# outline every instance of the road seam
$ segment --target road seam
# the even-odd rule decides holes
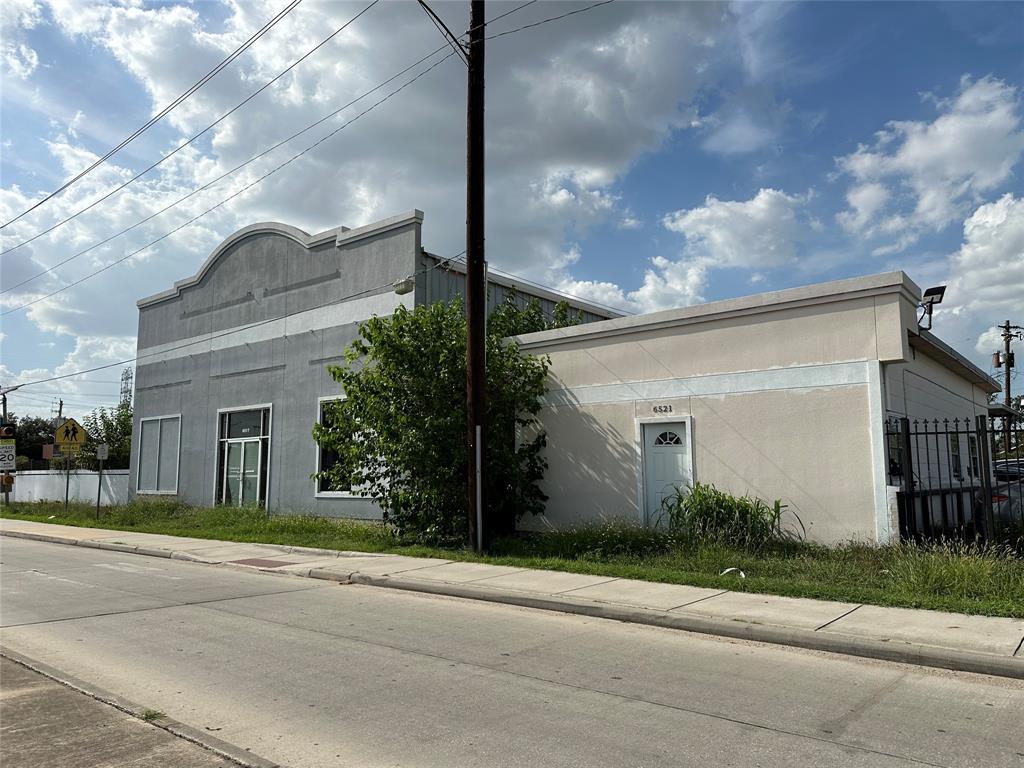
[[[817,627],[814,631],[820,631],[840,620],[845,618],[863,606],[860,603],[851,609]]]
[[[349,579],[352,583],[492,602],[687,631],[698,633],[888,661],[1019,679],[1024,679],[1024,662],[1012,657],[894,641],[879,640],[806,629],[751,623],[738,620],[669,612],[622,605],[565,599],[555,595],[547,596],[499,591],[467,584],[461,585],[372,576],[355,572]]]
[[[0,655],[55,682],[148,723],[186,741],[201,747],[244,768],[286,768],[281,764],[265,759],[242,748],[212,736],[201,730],[184,724],[163,714],[155,719],[142,717],[147,709],[94,685],[64,673],[55,668],[0,645]]]
[[[877,639],[777,625],[759,624],[733,619],[712,617],[616,604],[565,598],[559,595],[527,594],[475,585],[489,577],[462,584],[387,576],[374,576],[354,571],[341,572],[320,568],[298,573],[252,567],[221,561],[213,563],[192,558],[183,552],[171,551],[170,558],[223,567],[346,583],[352,583],[470,599],[608,619],[622,622],[649,625],[770,644],[783,645],[860,657],[1018,679],[1024,679],[1024,657],[1016,656],[1024,642],[1009,656],[883,639]],[[83,545],[84,540],[13,530],[0,530],[0,535],[67,545]],[[130,554],[148,555],[147,551],[134,548]]]
[[[509,675],[553,686],[567,688],[600,696],[605,696],[681,712],[698,717],[702,717],[794,737],[833,745],[841,748],[899,759],[933,768],[948,768],[948,766],[917,758],[816,735],[778,727],[752,720],[747,720],[643,697],[575,683],[469,660],[346,634],[321,628],[291,624],[268,617],[235,612],[223,607],[203,605],[205,609],[297,630],[322,635],[331,638],[450,663],[457,664],[498,675]]]

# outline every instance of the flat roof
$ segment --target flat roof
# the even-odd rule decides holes
[[[503,272],[498,272],[494,267],[489,267],[487,273],[487,282],[514,289],[526,295],[558,302],[563,300],[575,308],[584,310],[600,316],[616,318],[628,316],[626,312],[612,307],[596,304],[592,302]],[[466,274],[466,263],[451,261],[450,270]],[[449,260],[423,249],[424,255],[438,262]]]
[[[525,350],[566,341],[605,337],[680,326],[727,318],[759,314],[784,308],[828,303],[866,296],[900,293],[916,305],[920,300],[921,290],[902,270],[872,275],[845,279],[699,304],[640,315],[628,316],[570,327],[521,335],[515,339]]]
[[[998,382],[960,353],[927,330],[921,330],[917,333],[908,331],[910,345],[924,354],[936,360],[965,378],[990,393],[1001,391],[1001,386]]]

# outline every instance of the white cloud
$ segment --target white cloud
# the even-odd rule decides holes
[[[1001,340],[996,337],[993,327],[1008,318],[1013,322],[1017,321],[1024,304],[1024,199],[1008,193],[998,200],[978,207],[963,224],[963,245],[948,259],[948,284],[945,302],[937,311],[934,323],[936,332],[955,344],[967,339],[972,339],[976,353],[987,355],[1001,347]]]
[[[580,260],[578,250],[572,250],[560,258],[548,272],[548,277],[562,291],[635,312],[648,312],[702,302],[710,271],[721,268],[752,268],[751,282],[766,280],[763,270],[784,266],[795,261],[803,224],[798,216],[807,198],[772,189],[762,189],[752,198],[745,201],[724,201],[709,195],[703,206],[674,212],[664,217],[662,223],[668,230],[685,235],[685,245],[679,258],[675,260],[660,256],[653,258],[644,273],[642,284],[634,291],[627,291],[614,283],[573,279],[566,269]]]
[[[756,123],[747,111],[740,109],[722,119],[702,144],[705,150],[722,154],[738,154],[752,152],[763,148],[768,145],[775,139],[776,131],[767,126]]]
[[[735,67],[736,18],[711,4],[618,3],[488,43],[488,257],[496,267],[534,278],[551,276],[603,302],[638,308],[690,302],[700,296],[707,268],[703,262],[654,261],[639,289],[629,294],[610,284],[575,279],[581,264],[560,261],[568,241],[604,221],[628,230],[641,224],[612,188],[643,154],[657,151],[674,131],[692,130],[697,97]],[[191,274],[222,238],[251,221],[279,220],[313,232],[342,224],[355,226],[414,207],[426,210],[425,243],[434,253],[455,254],[464,248],[464,69],[452,60],[264,183],[139,256],[28,310],[43,342],[60,333],[76,338],[129,338],[138,321],[134,301]],[[381,3],[286,77],[222,123],[203,140],[77,220],[5,257],[3,280],[7,287],[140,219],[384,80],[439,44],[435,30],[413,4]],[[193,5],[95,4],[50,0],[53,28],[121,66],[140,86],[124,96],[140,116],[148,116],[174,98],[280,9],[274,0],[228,4],[226,17],[211,23]],[[164,124],[179,134],[161,148],[165,152],[224,112],[361,9],[362,3],[307,1],[173,113]],[[119,258],[195,216],[373,102],[367,100],[326,125],[159,218],[1,299],[6,308],[40,296]],[[49,163],[51,177],[80,171],[104,142],[88,135],[97,105],[90,93],[54,112],[50,93],[29,97],[19,102],[58,121],[42,155],[12,158],[13,164]],[[3,233],[7,248],[75,211],[132,175],[120,155]],[[0,215],[5,219],[23,210],[42,192],[23,183],[0,188]],[[575,4],[537,3],[498,23],[496,32],[579,7]],[[463,6],[442,9],[455,27]],[[515,7],[495,3],[491,15]],[[748,30],[766,28],[769,17]]]
[[[872,222],[890,199],[891,194],[885,185],[877,182],[871,182],[853,186],[847,191],[846,199],[849,209],[838,214],[837,218],[843,228],[850,232],[861,232]]]
[[[32,0],[5,0],[3,12],[0,16],[0,59],[3,63],[5,71],[12,77],[23,80],[28,79],[39,65],[38,53],[25,41],[24,32],[38,26],[43,20],[40,6]]]
[[[849,209],[837,217],[844,228],[872,237],[900,236],[875,252],[882,253],[903,249],[924,232],[942,230],[1010,178],[1014,167],[1024,154],[1024,131],[1021,126],[1020,101],[1017,89],[989,75],[976,81],[964,76],[956,96],[948,99],[930,98],[940,113],[933,121],[893,121],[877,134],[874,145],[862,145],[853,153],[836,159],[839,169],[855,180],[847,196]]]
[[[797,215],[806,198],[763,187],[754,197],[746,201],[723,201],[712,195],[708,196],[703,206],[688,210],[680,210],[666,216],[663,221],[665,227],[686,236],[686,255],[714,267],[778,267],[793,261],[796,256],[796,245],[801,236]]]

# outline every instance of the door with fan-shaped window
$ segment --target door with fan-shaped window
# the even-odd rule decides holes
[[[668,516],[662,505],[663,498],[674,494],[677,488],[686,487],[692,482],[691,456],[687,423],[683,422],[649,423],[643,425],[643,441],[645,520],[647,525],[664,525],[668,523]]]

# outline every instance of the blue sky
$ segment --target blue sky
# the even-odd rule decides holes
[[[923,285],[946,283],[951,287],[935,331],[985,366],[996,341],[991,326],[1008,318],[1024,322],[1024,126],[1024,3],[642,3],[622,1],[495,40],[488,48],[488,256],[496,266],[576,294],[638,312],[898,268]],[[342,224],[357,226],[416,206],[426,212],[425,244],[439,254],[463,248],[464,73],[453,58],[283,172],[144,253],[49,299],[18,309],[144,245],[201,212],[338,124],[333,122],[140,228],[16,289],[14,285],[135,222],[387,78],[440,44],[436,31],[412,2],[382,2],[276,85],[156,171],[57,231],[0,258],[4,290],[0,381],[4,386],[130,358],[135,352],[136,301],[192,274],[217,243],[248,222],[276,219],[314,232]],[[99,4],[13,0],[5,4],[0,102],[0,216],[5,222],[109,148],[202,75],[283,6],[283,2]],[[82,182],[3,231],[4,250],[71,214],[157,159],[264,83],[367,4],[306,0],[262,40],[178,109]],[[20,412],[48,413],[51,398],[61,395],[79,413],[116,399],[118,368],[28,389],[10,402]],[[537,2],[495,23],[499,32],[586,6],[587,2]],[[454,29],[466,28],[467,5],[441,2],[435,7]],[[491,18],[516,4],[488,3]]]

